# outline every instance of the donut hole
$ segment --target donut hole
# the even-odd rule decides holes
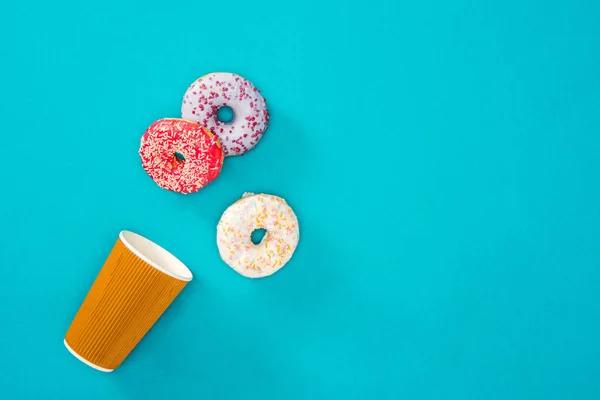
[[[226,123],[230,123],[233,121],[234,117],[234,113],[232,108],[228,106],[223,106],[218,109],[217,114],[217,119],[221,122]]]
[[[183,163],[185,161],[185,157],[182,153],[178,152],[175,152],[174,155],[175,160],[179,163]]]
[[[251,240],[253,244],[257,245],[261,243],[263,239],[266,234],[266,229],[260,228],[253,230],[251,234]]]

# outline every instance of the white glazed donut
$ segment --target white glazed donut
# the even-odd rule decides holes
[[[221,217],[217,229],[217,242],[221,258],[231,267],[241,275],[251,278],[257,278],[269,276],[284,266],[291,258],[297,246],[299,239],[299,227],[296,215],[284,199],[271,195],[246,193],[243,197],[228,208]],[[267,231],[261,242],[255,245],[251,240],[251,234],[254,230],[263,228]]]
[[[255,147],[267,128],[269,119],[269,115],[266,105],[266,101],[255,86],[247,80],[233,73],[222,73],[218,72],[206,75],[193,82],[184,95],[181,112],[182,118],[200,123],[218,136],[226,156],[241,155]],[[230,122],[223,122],[218,119],[218,109],[225,106],[231,107],[234,119]]]

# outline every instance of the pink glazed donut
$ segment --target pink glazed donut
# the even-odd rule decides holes
[[[151,178],[161,187],[165,189],[185,194],[198,191],[217,177],[221,171],[224,155],[218,139],[208,130],[195,122],[172,118],[165,118],[154,122],[146,131],[141,139],[139,152],[143,167]]]
[[[247,80],[236,74],[216,72],[203,76],[190,85],[184,96],[182,107],[182,118],[200,123],[218,136],[226,156],[241,155],[255,147],[267,128],[269,120],[269,115],[266,105],[266,101],[257,88]],[[223,122],[218,119],[218,110],[226,105],[233,110],[233,120],[229,122]]]

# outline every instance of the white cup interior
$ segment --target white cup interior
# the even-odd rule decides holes
[[[178,259],[166,250],[144,237],[135,233],[128,231],[122,231],[119,236],[124,245],[141,259],[160,271],[182,281],[190,281],[193,276],[190,270]]]

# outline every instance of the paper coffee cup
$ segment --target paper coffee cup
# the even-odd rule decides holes
[[[117,368],[185,286],[192,278],[192,273],[181,261],[153,242],[133,232],[122,231],[117,241],[70,326],[64,340],[64,344],[73,355],[86,364],[101,371],[109,372]]]

